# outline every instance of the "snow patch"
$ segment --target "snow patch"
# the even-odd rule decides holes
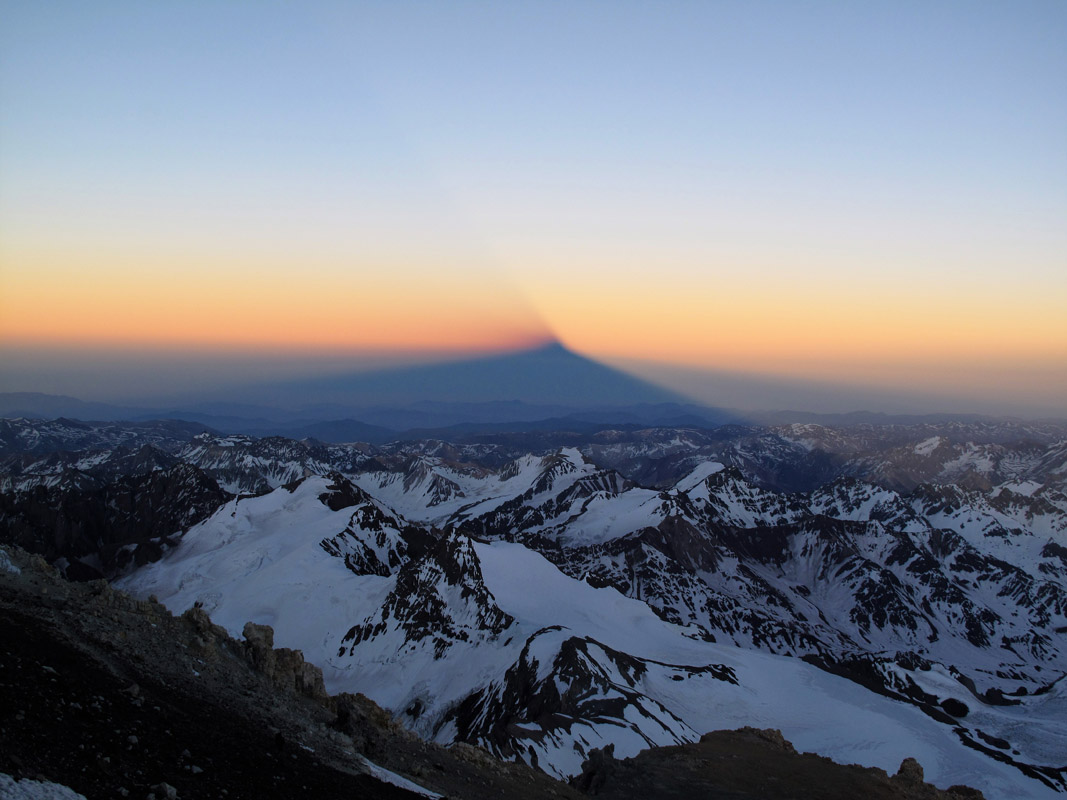
[[[914,453],[921,456],[930,456],[938,447],[941,443],[943,437],[937,436],[933,436],[915,445],[914,449]]]
[[[413,782],[370,761],[361,755],[357,755],[357,759],[369,774],[379,780],[433,800],[437,800],[444,797],[443,795],[433,792]]]
[[[21,572],[20,568],[12,562],[9,555],[5,549],[0,548],[0,571],[4,571],[15,574],[20,574]]]
[[[85,796],[63,785],[45,781],[41,782],[27,779],[17,780],[5,773],[0,773],[0,799],[5,800],[86,800]]]
[[[723,464],[715,461],[710,461],[702,463],[698,466],[687,476],[683,478],[676,484],[675,489],[682,493],[687,493],[693,489],[712,475],[721,471],[725,468]]]

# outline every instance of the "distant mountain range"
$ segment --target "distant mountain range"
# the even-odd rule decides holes
[[[61,417],[99,421],[139,421],[164,418],[197,422],[222,432],[312,438],[333,442],[348,441],[384,442],[399,437],[422,438],[439,434],[456,435],[527,430],[599,430],[605,425],[670,425],[713,426],[736,420],[738,415],[691,403],[682,396],[572,352],[557,343],[535,349],[447,363],[361,372],[251,386],[225,393],[160,399],[150,404],[109,404],[36,393],[0,394],[0,416],[53,419]]]
[[[560,431],[587,434],[608,428],[675,426],[710,428],[729,423],[764,424],[814,423],[827,425],[906,424],[989,421],[995,418],[972,415],[890,415],[861,411],[845,414],[820,414],[786,411],[750,413],[696,404],[670,391],[552,344],[533,350],[439,364],[381,370],[251,386],[222,395],[203,394],[181,398],[159,398],[151,403],[104,403],[32,392],[0,393],[0,417],[40,419],[66,418],[107,422],[173,419],[197,423],[220,432],[310,438],[326,442],[385,442],[397,439],[456,438],[519,432]]]
[[[531,405],[524,403],[425,403],[407,407],[358,409],[319,411],[322,416],[267,408],[248,409],[249,417],[231,413],[208,413],[195,406],[191,409],[131,407],[88,402],[68,397],[27,393],[0,393],[0,418],[65,419],[100,422],[141,422],[164,419],[186,421],[220,432],[249,434],[259,436],[278,435],[296,439],[311,438],[326,442],[367,442],[376,444],[396,439],[447,438],[530,431],[569,431],[586,434],[613,427],[683,426],[709,428],[740,420],[739,416],[715,409],[689,404],[666,403],[594,408],[576,408]],[[359,420],[343,414],[359,414]]]
[[[556,343],[536,349],[445,363],[361,372],[249,386],[219,394],[205,392],[180,398],[157,398],[154,402],[111,404],[32,392],[0,393],[0,417],[135,422],[157,419],[174,419],[197,423],[221,432],[338,442],[382,443],[396,439],[457,438],[520,432],[559,431],[587,434],[606,429],[655,426],[711,428],[726,424],[775,424],[810,423],[827,425],[908,424],[996,421],[992,418],[969,414],[891,415],[862,411],[840,414],[781,411],[750,413],[697,404],[676,393],[580,355]]]

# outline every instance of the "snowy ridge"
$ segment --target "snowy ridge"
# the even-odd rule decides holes
[[[695,739],[701,731],[750,723],[780,728],[801,747],[842,760],[892,768],[921,741],[928,777],[942,785],[979,777],[989,796],[1045,797],[1038,782],[965,746],[950,727],[936,723],[915,708],[872,695],[857,685],[793,659],[784,659],[691,638],[687,629],[664,622],[643,603],[565,576],[539,555],[516,543],[477,544],[450,537],[444,546],[466,561],[465,574],[481,576],[478,585],[500,611],[486,627],[484,615],[461,612],[462,593],[439,592],[469,633],[442,650],[406,635],[400,625],[347,647],[343,657],[325,657],[330,688],[366,692],[441,741],[463,738],[562,775],[576,772],[587,749],[610,742],[625,756],[650,744]],[[307,620],[314,620],[327,647],[331,636],[321,610],[335,602],[336,560],[314,545],[317,531],[304,537],[319,560],[309,578],[327,589],[312,595],[271,596],[269,609],[262,592],[248,591],[269,578],[270,569],[306,555],[298,543],[287,553],[271,552],[268,565],[250,571],[243,558],[229,561],[232,577],[215,601],[215,617],[233,629],[252,596],[258,598],[258,617],[274,622],[279,640],[308,647]],[[181,549],[128,581],[126,586],[143,591],[166,588],[152,573],[181,571]],[[277,498],[301,516],[301,528],[329,516],[313,507],[318,494],[298,488],[289,499]],[[355,587],[381,581],[376,591],[358,592],[368,605],[387,606],[386,585],[401,579],[356,575],[340,567]],[[1011,721],[1022,716],[1010,707],[1001,713]],[[272,495],[242,502],[266,506]],[[207,522],[198,538],[212,538]],[[450,585],[443,572],[437,575],[437,582]],[[435,579],[421,569],[424,581]]]
[[[961,782],[960,764],[1010,791],[1042,796],[1041,786],[1064,785],[1048,743],[1065,740],[1057,714],[1064,701],[1051,682],[1063,672],[1064,587],[978,549],[951,529],[935,527],[899,494],[855,481],[841,481],[809,496],[771,493],[748,484],[736,470],[708,466],[664,492],[642,489],[585,461],[579,453],[563,451],[548,459],[522,459],[489,482],[485,499],[460,507],[445,520],[497,542],[417,527],[341,476],[313,478],[257,498],[238,499],[186,535],[182,545],[128,579],[124,586],[143,594],[152,592],[177,610],[200,601],[222,625],[236,631],[249,619],[274,625],[279,639],[322,663],[331,689],[364,692],[437,741],[464,740],[563,776],[576,773],[589,749],[613,742],[620,758],[647,746],[695,740],[705,730],[753,723],[781,729],[800,746],[844,760],[892,768],[903,756],[901,742],[932,736],[945,761],[936,774]],[[782,661],[753,651],[816,656],[832,668],[867,655],[887,694],[933,708],[952,700],[983,712],[934,719],[915,709],[905,725],[891,699],[877,701],[902,732],[896,746],[852,727],[857,711],[836,698],[867,690],[794,659]],[[768,669],[784,683],[825,686],[822,713],[835,702],[834,719],[849,735],[818,736],[787,709],[770,710],[762,694]],[[996,762],[965,745],[986,740],[1008,741],[1016,767]],[[718,697],[730,712],[694,713]]]
[[[1067,635],[1067,444],[1055,427],[941,424],[833,429],[812,424],[760,430],[604,432],[582,446],[523,452],[505,444],[400,443],[379,448],[203,434],[164,450],[129,441],[111,450],[10,456],[3,503],[21,502],[40,488],[81,498],[125,470],[159,476],[178,465],[240,492],[182,535],[178,525],[158,562],[140,567],[122,582],[141,596],[153,593],[178,612],[199,601],[221,625],[238,634],[248,620],[274,626],[279,644],[300,649],[323,670],[331,690],[363,691],[420,733],[443,742],[468,741],[559,775],[575,774],[590,749],[613,743],[620,758],[651,745],[694,740],[707,730],[744,725],[780,728],[799,748],[894,771],[902,758],[928,748],[938,765],[922,761],[933,782],[978,784],[989,797],[1041,797],[1065,788]]]

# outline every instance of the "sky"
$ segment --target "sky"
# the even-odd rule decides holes
[[[841,403],[933,410],[1067,414],[1067,4],[1060,2],[551,2],[527,3],[335,2],[0,2],[0,390],[54,391],[97,400],[134,395],[138,386],[373,366],[535,346],[549,340],[721,405],[841,410]]]

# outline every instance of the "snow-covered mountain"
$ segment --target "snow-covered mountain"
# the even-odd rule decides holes
[[[203,434],[152,458],[133,459],[142,475],[163,475],[180,464],[227,490],[213,509],[182,521],[159,547],[162,557],[122,578],[124,588],[156,596],[177,612],[199,602],[218,624],[238,633],[249,620],[274,626],[279,644],[297,648],[322,666],[330,689],[364,692],[417,731],[441,742],[466,741],[559,775],[576,775],[590,750],[612,743],[619,758],[649,746],[695,741],[707,730],[745,725],[780,728],[799,748],[892,771],[905,755],[920,755],[933,782],[978,784],[988,797],[1045,796],[1066,789],[1067,732],[1067,431],[1054,425],[986,424],[961,427],[947,424],[831,429],[810,425],[763,429],[606,431],[566,446],[531,452],[508,437],[474,443],[408,442],[373,448]],[[78,479],[107,485],[135,442],[90,453],[20,457],[5,479],[5,499],[41,490],[85,492]],[[806,465],[825,470],[817,487],[798,489]]]
[[[464,740],[562,775],[576,774],[590,749],[612,743],[620,757],[649,746],[694,741],[706,730],[750,723],[780,728],[797,746],[843,760],[891,768],[921,747],[934,783],[979,782],[990,796],[1042,796],[1047,785],[1025,774],[1045,774],[1052,785],[1062,779],[1054,767],[1064,739],[1062,687],[1058,684],[999,705],[977,696],[971,673],[912,654],[866,662],[886,675],[881,695],[802,661],[712,640],[701,627],[668,622],[645,601],[567,574],[525,543],[482,540],[454,531],[427,539],[364,492],[336,477],[317,477],[258,498],[235,499],[187,534],[181,545],[120,583],[179,609],[198,602],[224,627],[235,630],[250,619],[274,626],[277,637],[321,662],[329,688],[363,691],[423,733],[440,741]],[[573,490],[576,463],[564,454],[530,473],[530,490],[552,478]],[[1022,666],[1057,676],[1063,662],[1058,655],[1019,661]],[[1018,767],[981,754],[1003,740]],[[896,688],[923,697],[904,704],[884,696]]]
[[[0,418],[0,457],[16,454],[38,455],[62,451],[71,452],[106,449],[120,446],[139,447],[150,445],[169,452],[180,447],[197,435],[209,430],[204,425],[177,420],[157,420],[139,423],[123,422],[85,422],[60,417],[55,419]]]

